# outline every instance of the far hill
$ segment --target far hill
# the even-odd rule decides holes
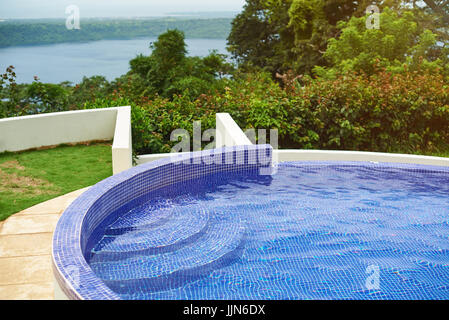
[[[81,42],[101,40],[147,38],[151,38],[155,37],[169,29],[178,29],[185,33],[186,38],[226,39],[231,29],[232,18],[191,18],[189,13],[182,17],[146,18],[131,19],[133,18],[91,18],[81,20],[81,30],[68,30],[65,24],[65,20],[59,19],[25,20],[8,20],[0,22],[0,47],[21,46],[37,45],[70,42]]]

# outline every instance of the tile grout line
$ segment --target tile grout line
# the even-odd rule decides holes
[[[20,219],[25,218],[36,218],[41,219],[47,217],[51,217],[52,218],[56,217],[58,218],[56,222],[56,224],[61,215],[59,214],[35,214],[27,215],[23,214],[25,215],[14,215],[8,218],[0,230],[0,237],[3,236],[24,235],[29,235],[47,233],[53,233],[56,226],[56,225],[53,227],[51,231],[45,230],[41,230],[34,232],[29,231],[27,232],[18,232],[10,233],[11,231],[5,234],[3,228],[9,220],[13,221],[10,223],[14,223],[20,222]],[[48,219],[47,223],[51,223],[53,221],[49,220]],[[18,219],[14,219],[15,216]],[[42,220],[45,221],[45,219]]]
[[[23,212],[21,211],[14,214],[9,218],[15,217],[32,216],[44,216],[56,214],[60,214],[65,210],[62,210],[58,212],[42,213],[37,213]]]
[[[83,193],[75,197],[72,195],[68,197],[66,196],[70,194],[61,196],[47,201],[51,201],[60,198],[60,207],[57,202],[47,206],[52,208],[46,212],[45,206],[46,208],[45,202],[35,205],[37,213],[33,213],[32,207],[28,208],[17,213],[0,222],[0,239],[6,239],[9,237],[18,237],[23,236],[24,237],[36,235],[51,235],[53,238],[54,228],[50,231],[27,232],[23,233],[9,233],[3,234],[4,227],[10,218],[16,217],[19,219],[12,219],[12,222],[17,224],[22,217],[35,217],[39,220],[46,220],[46,218],[52,220],[55,216],[59,219],[64,211],[68,208],[73,201]],[[45,249],[46,253],[40,254],[34,254],[11,256],[2,256],[0,253],[0,261],[6,263],[9,261],[14,261],[15,259],[38,258],[51,260],[51,249],[48,253]],[[51,280],[47,281],[34,281],[31,279],[29,281],[14,283],[9,282],[0,284],[0,288],[6,288],[15,286],[38,285],[49,285],[53,287],[53,283]],[[51,293],[46,290],[44,291],[47,293],[39,295],[46,297],[47,294],[53,297],[53,288]],[[42,249],[42,243],[37,243],[34,247]],[[13,295],[8,299],[14,299],[18,297]],[[59,208],[56,213],[54,207]],[[51,273],[52,275],[51,267],[49,267]],[[43,209],[39,208],[40,204]],[[15,279],[7,279],[13,281]]]
[[[47,256],[51,257],[51,253],[47,253],[43,254],[34,254],[19,256],[4,257],[0,257],[0,261],[8,259],[25,258],[40,257]]]
[[[28,282],[24,283],[10,284],[6,284],[0,285],[0,288],[5,287],[11,286],[28,285],[45,284],[51,284],[54,282],[48,281],[41,281],[37,282]]]
[[[0,234],[0,238],[4,236],[23,236],[40,235],[50,233],[54,234],[54,230],[50,231],[43,231],[33,232],[15,233],[2,233]]]
[[[26,233],[8,234],[1,234],[1,227],[0,229],[0,240],[2,237],[19,236],[36,235],[53,234],[54,232],[55,231],[49,232],[40,232]]]
[[[0,284],[0,288],[2,288],[14,286],[33,285],[40,284],[49,284],[53,282],[51,281],[41,281],[37,282],[26,282],[14,283]],[[12,300],[15,300],[14,297],[9,298]],[[2,300],[1,298],[0,300]]]
[[[64,211],[62,211],[58,213],[24,213],[20,212],[13,215],[9,218],[20,217],[28,217],[37,216],[54,215],[59,215]]]

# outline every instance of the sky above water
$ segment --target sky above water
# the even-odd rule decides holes
[[[241,11],[246,0],[0,0],[0,19],[20,19],[24,18],[28,19],[45,18],[66,18],[65,8],[70,5],[75,5],[79,7],[81,17],[108,17],[159,16],[170,13],[177,12],[197,12],[220,11]]]

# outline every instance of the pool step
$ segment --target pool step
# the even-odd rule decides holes
[[[215,269],[232,263],[240,256],[243,245],[245,229],[243,224],[235,213],[212,213],[207,226],[195,241],[190,241],[184,246],[175,251],[154,255],[136,256],[114,261],[102,262],[91,261],[90,265],[93,270],[110,288],[119,293],[140,288],[150,288],[145,290],[156,291],[178,286],[203,276]]]
[[[90,259],[90,263],[129,258],[138,255],[151,255],[175,250],[190,241],[195,241],[208,226],[208,216],[205,208],[192,206],[185,206],[172,208],[168,218],[163,220],[167,223],[162,224],[158,223],[139,227],[119,235],[105,235],[99,242],[92,251],[92,255]]]
[[[126,215],[122,216],[111,225],[108,228],[105,232],[105,235],[118,235],[141,228],[161,225],[168,220],[173,212],[173,208],[174,206],[172,202],[166,199],[156,199],[145,203],[130,210]]]

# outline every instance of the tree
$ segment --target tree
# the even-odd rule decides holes
[[[34,108],[40,113],[49,112],[58,112],[66,110],[68,105],[68,98],[69,94],[67,90],[63,87],[57,84],[45,83],[40,82],[36,76],[34,81],[27,89],[27,95],[29,102],[35,106]]]
[[[283,62],[283,53],[281,47],[287,37],[292,39],[293,35],[286,27],[288,24],[288,10],[291,0],[285,1],[285,8],[281,8],[281,12],[275,20],[273,9],[268,6],[264,0],[248,0],[242,12],[232,21],[232,28],[228,40],[229,50],[237,61],[244,67],[248,68],[253,67],[265,68],[273,74],[281,71]]]
[[[430,8],[438,15],[442,22],[449,24],[449,1],[447,0],[423,0],[427,5]]]
[[[430,29],[438,35],[440,41],[444,42],[446,46],[449,46],[449,0],[423,0],[427,7],[418,7],[417,9],[421,11],[423,17],[423,21],[426,22],[426,27]]]
[[[8,66],[4,74],[0,74],[0,118],[14,116],[16,112],[16,107],[20,104],[19,92],[16,81],[16,75],[14,66]]]
[[[156,42],[150,45],[153,50],[150,56],[140,55],[130,61],[131,70],[129,75],[132,79],[134,85],[134,89],[138,91],[137,96],[141,95],[153,97],[157,95],[169,98],[176,94],[182,93],[194,98],[201,94],[209,91],[215,89],[219,79],[233,70],[232,65],[226,62],[226,57],[215,52],[211,52],[208,56],[203,58],[197,57],[188,57],[184,37],[184,33],[178,30],[169,30],[165,33],[161,34]]]
[[[330,39],[338,38],[343,31],[338,26],[340,22],[347,22],[352,17],[365,18],[367,7],[372,4],[377,5],[381,11],[388,7],[399,14],[406,12],[411,12],[420,34],[427,29],[437,36],[437,40],[449,46],[447,40],[448,24],[444,23],[449,12],[449,0],[431,0],[427,1],[409,0],[247,0],[244,10],[233,20],[231,32],[228,38],[229,49],[243,68],[257,67],[271,72],[273,76],[286,73],[290,70],[297,74],[310,74],[316,66],[329,67],[329,59],[324,57]],[[432,48],[437,51],[436,56],[441,56],[441,48]]]
[[[438,51],[437,36],[429,30],[421,30],[412,11],[405,11],[400,14],[386,7],[380,15],[380,29],[366,29],[364,17],[359,18],[353,17],[347,22],[342,21],[337,25],[341,32],[340,36],[329,40],[329,44],[324,56],[333,67],[329,68],[315,67],[315,72],[322,76],[332,76],[337,72],[355,71],[370,74],[377,72],[381,67],[391,71],[401,71],[405,64],[408,69],[416,69],[423,66],[431,68],[444,68],[442,56],[434,54]]]
[[[82,81],[78,84],[73,87],[72,91],[69,97],[69,108],[75,108],[89,101],[95,101],[96,99],[100,99],[105,98],[108,93],[109,93],[110,85],[106,78],[102,76],[94,76],[90,77],[83,77]]]
[[[336,25],[338,21],[347,20],[356,12],[360,5],[367,1],[342,0],[247,0],[243,12],[234,19],[230,35],[228,39],[229,49],[233,55],[244,68],[253,66],[267,70],[274,75],[292,70],[296,73],[310,73],[315,65],[326,65],[326,60],[322,57],[327,45],[327,40],[335,36],[338,31]]]

